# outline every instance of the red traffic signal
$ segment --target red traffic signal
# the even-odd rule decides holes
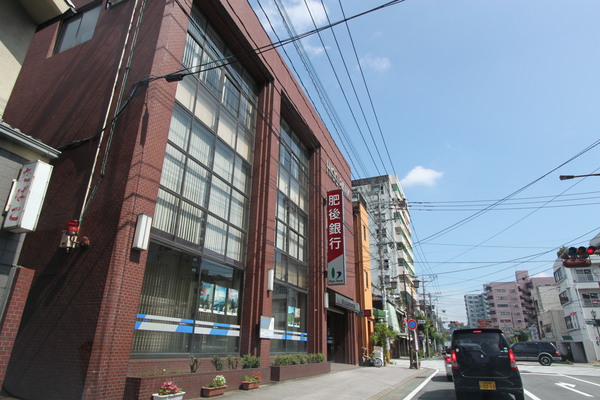
[[[70,220],[67,225],[67,229],[66,234],[69,236],[76,236],[78,235],[79,227],[79,221],[77,220]]]

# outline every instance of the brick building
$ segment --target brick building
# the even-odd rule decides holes
[[[61,152],[52,163],[54,170],[36,232],[26,235],[18,264],[36,271],[4,382],[5,390],[23,399],[95,399],[146,398],[158,388],[146,385],[140,377],[156,371],[188,371],[191,354],[200,359],[199,371],[211,371],[210,357],[249,354],[259,356],[266,372],[274,355],[286,353],[325,353],[331,361],[355,363],[358,357],[355,270],[348,268],[343,283],[329,286],[326,274],[326,208],[328,191],[342,187],[346,265],[354,266],[350,168],[319,117],[246,2],[223,1],[73,0],[73,9],[37,28],[4,113],[4,120]],[[193,398],[209,378],[203,375],[182,374],[177,377]],[[68,221],[79,222],[77,241],[61,241]]]

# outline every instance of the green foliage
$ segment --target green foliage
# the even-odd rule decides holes
[[[223,362],[222,358],[216,355],[212,357],[212,362],[216,370],[219,371],[223,369]]]
[[[235,370],[238,368],[239,362],[239,358],[232,355],[228,355],[227,357],[227,361],[229,369],[234,370]]]
[[[371,340],[374,345],[383,347],[384,355],[387,353],[388,347],[388,340],[393,341],[398,335],[398,333],[387,326],[386,322],[380,322],[376,324],[375,323],[374,332],[371,336]]]
[[[309,355],[308,353],[309,363],[320,363],[324,362],[325,358],[324,354],[322,353],[310,353]]]
[[[250,368],[256,368],[260,366],[260,357],[255,356],[250,354],[247,354],[243,356],[241,360],[241,364],[243,369]]]
[[[324,354],[320,353],[313,353],[309,354],[300,353],[296,354],[292,354],[280,355],[276,356],[273,362],[273,366],[277,366],[296,365],[312,363],[320,363],[324,362],[325,358]]]
[[[518,330],[514,330],[514,335],[510,336],[507,337],[508,340],[510,344],[518,342],[526,341],[530,340],[530,332],[526,330],[520,329],[516,329]]]

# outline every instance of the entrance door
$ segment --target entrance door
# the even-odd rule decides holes
[[[346,363],[346,338],[347,334],[346,313],[329,310],[327,314],[327,324],[329,336],[330,336],[328,348],[328,360],[339,363]]]

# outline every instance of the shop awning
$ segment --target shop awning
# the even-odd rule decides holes
[[[388,322],[394,331],[399,332],[400,332],[400,327],[399,322],[397,316],[396,310],[392,304],[388,303],[385,305],[387,306],[388,314]]]
[[[373,314],[376,319],[385,319],[385,313],[384,311],[380,309],[374,308],[373,310]]]

